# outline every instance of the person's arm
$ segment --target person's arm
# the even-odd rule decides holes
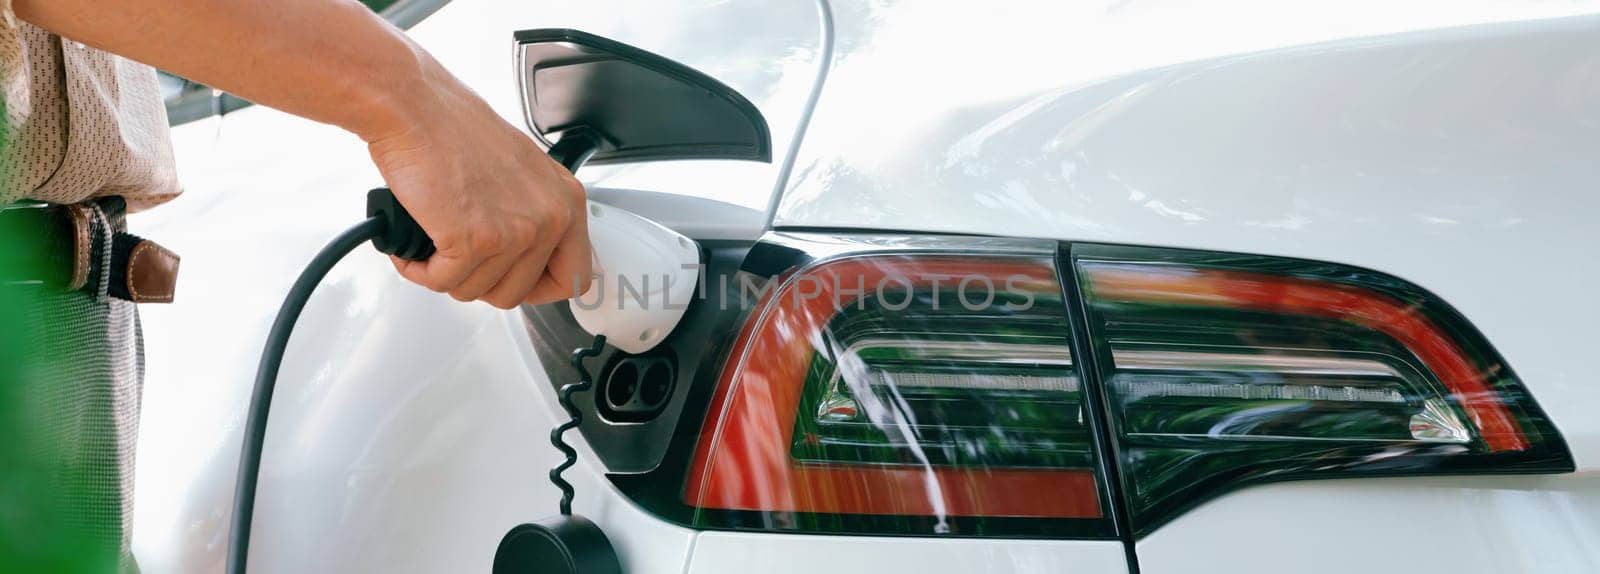
[[[395,261],[397,269],[409,280],[464,300],[483,300],[506,309],[522,302],[548,302],[575,296],[583,290],[591,272],[583,189],[573,177],[397,29],[354,0],[12,0],[17,17],[59,35],[166,70],[280,110],[347,129],[363,139],[388,185],[433,239],[439,251],[426,263]]]

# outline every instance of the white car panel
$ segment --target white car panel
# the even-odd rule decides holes
[[[1346,574],[1354,572],[1433,572],[1457,574],[1575,574],[1600,572],[1600,476],[1433,477],[1293,482],[1251,488],[1207,503],[1153,532],[1136,545],[1142,574],[1225,572],[1233,574]]]
[[[549,404],[548,382],[537,364],[518,314],[478,305],[462,305],[397,279],[382,256],[365,252],[349,259],[313,298],[288,349],[266,442],[255,520],[251,572],[403,572],[488,571],[498,539],[515,524],[554,514],[558,493],[545,474],[563,458],[548,444],[548,428],[558,409]],[[657,532],[618,534],[619,541],[652,543],[650,558],[686,553],[691,533],[656,522],[627,521],[620,523],[661,526]],[[590,456],[581,467],[568,471],[584,486],[577,509],[614,519],[598,472]]]
[[[255,518],[251,572],[407,572],[488,571],[498,539],[514,525],[554,514],[558,493],[545,474],[563,458],[548,442],[549,427],[561,420],[519,314],[479,305],[463,305],[397,279],[382,256],[364,251],[348,259],[319,287],[288,348],[266,441]],[[580,487],[575,507],[608,529],[632,573],[680,573],[694,533],[650,518],[605,486],[593,454],[586,451],[568,475]],[[221,561],[222,546],[193,544],[176,571],[201,571]],[[227,497],[210,502],[225,506]]]
[[[923,36],[893,34],[839,18],[840,45],[857,45],[830,78],[776,220],[777,226],[917,230],[1165,246],[1308,258],[1371,268],[1411,281],[1456,307],[1500,351],[1563,433],[1581,470],[1600,471],[1600,387],[1588,356],[1572,345],[1591,339],[1600,314],[1592,295],[1600,280],[1600,230],[1591,221],[1600,208],[1600,120],[1600,17],[1584,16],[1364,38],[1176,65],[1034,94],[1000,82],[982,103],[961,106],[967,93],[996,71],[979,69],[987,61],[1013,75],[1049,75],[1076,54],[1061,49],[1062,38],[1032,33],[945,48]],[[887,64],[918,48],[952,72],[936,83],[958,84],[951,103],[913,69],[901,73]],[[899,102],[921,102],[908,112]],[[899,13],[876,15],[893,23]]]
[[[1123,545],[1119,542],[952,539],[939,540],[881,537],[782,535],[722,532],[710,532],[699,535],[687,574],[717,574],[739,572],[770,574],[882,574],[888,572],[937,572],[985,574],[1102,574],[1127,572]]]

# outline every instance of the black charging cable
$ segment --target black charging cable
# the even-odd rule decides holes
[[[261,457],[272,396],[284,353],[295,324],[313,291],[332,268],[348,254],[370,240],[379,251],[411,260],[425,260],[435,251],[432,241],[387,188],[369,191],[367,210],[368,218],[338,235],[309,262],[290,289],[270,329],[260,361],[244,428],[228,546],[226,572],[233,574],[245,573]]]
[[[432,240],[386,187],[370,190],[367,197],[367,219],[337,236],[312,258],[290,289],[270,329],[260,361],[245,424],[233,504],[226,565],[227,574],[245,574],[260,464],[271,401],[282,359],[295,324],[315,288],[342,258],[369,240],[378,251],[412,261],[425,261],[436,251]],[[572,418],[552,431],[550,440],[567,458],[549,474],[550,480],[562,491],[561,516],[571,518],[578,537],[590,545],[604,544],[607,560],[587,568],[586,572],[616,572],[616,559],[602,533],[588,521],[570,515],[574,487],[560,475],[577,462],[577,452],[561,438],[564,432],[581,425],[582,417],[570,395],[593,387],[593,379],[581,361],[602,352],[605,336],[597,336],[590,347],[574,350],[572,362],[580,374],[579,382],[562,387],[558,401]],[[604,145],[604,140],[589,128],[570,128],[546,153],[573,173]]]
[[[606,339],[604,335],[596,335],[589,347],[579,347],[572,352],[571,363],[579,374],[579,382],[564,385],[558,392],[558,402],[569,415],[569,420],[551,431],[550,442],[565,455],[565,460],[549,472],[550,481],[562,492],[559,508],[562,515],[570,516],[574,492],[573,486],[561,476],[564,471],[576,464],[578,458],[576,450],[565,442],[562,435],[567,431],[579,427],[583,419],[582,414],[573,402],[572,394],[592,389],[593,379],[584,363],[585,358],[599,355],[604,348]]]

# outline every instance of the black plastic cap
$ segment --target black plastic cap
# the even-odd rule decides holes
[[[497,549],[492,568],[493,574],[622,574],[620,561],[611,544],[599,526],[578,515],[558,515],[534,523],[522,524],[511,529],[502,539]]]
[[[383,233],[373,239],[372,243],[378,251],[412,261],[425,261],[435,252],[435,246],[426,233],[398,201],[388,188],[377,188],[369,191],[367,198],[367,217],[381,217],[386,224]]]

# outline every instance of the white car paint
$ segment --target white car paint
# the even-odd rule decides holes
[[[687,574],[721,574],[733,572],[759,572],[765,574],[881,574],[885,572],[1024,574],[1053,572],[1107,574],[1128,572],[1121,545],[1087,541],[1060,541],[896,538],[840,536],[777,535],[728,532],[707,532],[699,535]]]
[[[1250,488],[1202,505],[1143,538],[1137,546],[1142,573],[1209,572],[1327,574],[1359,572],[1502,573],[1585,573],[1600,570],[1600,476],[1448,477],[1340,480],[1286,483]]]
[[[1417,282],[1456,306],[1494,343],[1557,421],[1585,473],[1567,476],[1434,478],[1308,482],[1248,488],[1201,506],[1139,541],[1143,573],[1385,570],[1419,572],[1583,572],[1595,570],[1600,423],[1584,415],[1600,398],[1574,347],[1600,315],[1582,296],[1595,282],[1593,195],[1599,22],[1586,18],[1356,40],[1242,56],[1230,54],[1344,37],[1563,13],[1588,6],[1454,3],[1400,11],[1389,3],[1330,3],[1326,10],[1270,3],[1194,8],[1153,5],[1100,7],[1053,3],[984,11],[953,4],[839,2],[837,60],[776,221],[782,226],[873,227],[1179,246],[1307,257],[1372,267]],[[514,523],[554,514],[556,494],[543,475],[558,460],[545,432],[562,419],[517,314],[452,301],[400,282],[379,256],[366,251],[341,265],[313,300],[286,359],[264,459],[251,572],[485,571],[498,535]],[[380,181],[354,137],[268,110],[252,109],[175,130],[187,196],[135,220],[136,231],[174,246],[186,260],[179,305],[144,308],[150,363],[140,455],[136,551],[145,572],[217,572],[221,567],[244,404],[266,325],[293,276],[321,243],[361,215],[361,192]],[[455,0],[413,33],[514,123],[520,121],[509,48],[512,29],[570,25],[662,53],[724,80],[757,103],[773,128],[775,149],[786,149],[813,76],[816,30],[810,6],[712,1],[600,3]],[[1123,547],[1115,542],[947,540],[693,532],[650,517],[608,486],[592,453],[571,433],[581,452],[575,509],[603,525],[633,572],[1124,572]],[[589,184],[708,197],[760,209],[778,167],[720,161],[586,169]],[[602,192],[695,238],[750,237],[761,219],[734,207],[729,222],[694,230],[675,203],[628,192]],[[1139,72],[1205,55],[1224,58]]]
[[[830,79],[775,223],[781,227],[849,227],[985,234],[1177,247],[1297,257],[1356,265],[1395,275],[1428,289],[1463,313],[1504,356],[1558,424],[1583,471],[1600,471],[1600,389],[1587,356],[1569,342],[1589,340],[1600,315],[1591,295],[1600,281],[1600,264],[1592,255],[1600,236],[1590,214],[1600,213],[1600,40],[1600,17],[1578,17],[1358,39],[1235,56],[1150,70],[969,108],[939,108],[916,133],[872,142],[841,143],[860,132],[890,133],[877,122],[926,86],[894,84],[870,73],[850,74],[852,64],[876,69],[869,35],[861,63],[846,58]],[[1041,71],[1054,56],[1051,38],[1035,37],[1036,46],[1008,46],[1007,68]],[[834,98],[835,92],[877,94],[864,100]]]

